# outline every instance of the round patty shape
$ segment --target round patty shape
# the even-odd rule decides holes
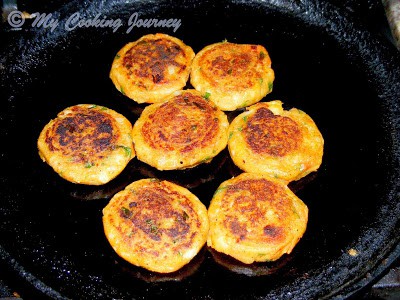
[[[169,170],[190,168],[202,163],[208,162],[226,147],[228,138],[228,131],[229,125],[226,114],[217,108],[213,103],[208,101],[196,90],[183,90],[175,93],[163,103],[157,103],[147,106],[133,126],[133,137],[137,158],[142,161],[160,170]]]
[[[101,185],[107,183],[121,173],[128,163],[135,155],[131,134],[132,125],[124,116],[107,107],[90,104],[79,104],[65,109],[46,125],[40,133],[37,143],[40,157],[46,162],[63,178],[74,183],[90,185]]]
[[[208,209],[210,227],[207,245],[218,251],[226,254],[246,264],[257,262],[273,261],[278,259],[285,253],[289,254],[303,235],[306,229],[308,220],[308,208],[286,185],[284,181],[261,174],[243,173],[238,176],[223,182],[215,192]]]
[[[116,253],[131,264],[159,273],[168,273],[176,271],[192,260],[197,254],[206,242],[209,225],[206,207],[197,197],[188,190],[171,182],[152,179],[141,179],[130,184],[122,191],[116,194],[103,210],[103,224],[106,237]]]
[[[275,77],[273,69],[271,67],[271,60],[267,51],[262,45],[238,44],[226,42],[221,42],[207,46],[197,53],[193,61],[190,77],[190,81],[193,87],[205,95],[218,106],[221,110],[228,111],[232,111],[241,108],[246,107],[259,101],[272,91],[273,83]]]
[[[111,66],[110,77],[116,88],[125,95],[138,103],[153,103],[160,102],[175,91],[182,89],[186,84],[189,77],[191,64],[195,54],[190,46],[185,45],[182,41],[174,37],[164,34],[157,33],[146,35],[136,41],[126,44],[116,55]]]
[[[261,102],[247,108],[247,110],[236,117],[231,123],[229,129],[229,136],[228,147],[230,155],[235,164],[241,169],[246,172],[259,173],[267,174],[271,176],[289,181],[297,180],[316,170],[320,167],[322,161],[324,140],[314,121],[304,112],[295,108],[285,111],[282,107],[282,102],[278,100],[268,102]]]

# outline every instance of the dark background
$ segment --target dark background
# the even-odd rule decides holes
[[[326,0],[351,13],[362,22],[366,24],[371,31],[386,38],[391,39],[389,27],[385,16],[385,12],[381,0],[360,0],[356,1],[346,0]],[[43,296],[34,290],[27,282],[23,281],[15,274],[9,273],[4,266],[0,262],[0,297],[7,298],[24,298],[24,296],[34,299],[41,299]],[[382,280],[375,284],[371,290],[366,292],[362,299],[400,299],[400,272],[399,263],[396,264]],[[20,11],[48,13],[58,9],[67,1],[53,0],[38,0],[34,1],[28,0],[17,2],[17,6]],[[0,29],[1,31],[0,40],[14,34],[20,34],[17,31],[13,32],[5,21],[4,22],[4,14]],[[2,5],[11,1],[0,1]]]

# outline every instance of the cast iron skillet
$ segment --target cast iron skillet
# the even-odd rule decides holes
[[[196,298],[291,299],[335,299],[356,296],[378,279],[399,256],[399,223],[400,213],[399,190],[399,138],[400,56],[387,42],[374,36],[343,11],[321,1],[206,1],[202,2],[132,1],[100,1],[96,3],[72,1],[53,14],[61,22],[54,31],[34,27],[10,38],[2,46],[1,71],[1,152],[0,209],[2,214],[0,230],[0,255],[5,265],[47,297],[58,299],[132,299],[164,297]],[[158,172],[134,159],[114,181],[102,187],[77,186],[64,181],[39,159],[36,147],[36,140],[43,126],[60,111],[70,105],[81,103],[95,103],[117,110],[134,122],[143,108],[119,93],[108,79],[109,68],[115,54],[124,44],[145,34],[163,32],[179,37],[196,51],[209,44],[224,40],[241,43],[259,43],[268,48],[276,75],[273,92],[263,100],[281,99],[287,106],[300,108],[313,117],[325,139],[325,152],[321,170],[290,186],[309,207],[309,221],[306,233],[293,252],[276,262],[246,266],[205,248],[187,267],[173,274],[163,275],[151,273],[125,263],[111,249],[103,234],[100,212],[112,195],[134,180],[146,177],[157,177],[174,181],[189,188],[207,205],[220,182],[239,173],[225,151],[208,165],[182,172]],[[65,22],[76,11],[85,19],[92,18],[99,13],[106,19],[121,19],[123,25],[115,32],[109,28],[80,28],[70,31],[64,29]],[[126,34],[128,18],[137,11],[140,18],[181,18],[181,26],[174,32],[172,28],[135,28]]]

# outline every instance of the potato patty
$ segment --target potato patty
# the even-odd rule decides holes
[[[110,77],[116,88],[122,93],[128,97],[139,103],[154,103],[159,102],[174,92],[183,88],[186,84],[189,77],[191,64],[195,54],[190,46],[188,46],[178,39],[169,35],[157,33],[146,35],[134,42],[128,43],[118,52],[113,61],[110,72]]]
[[[278,259],[285,253],[289,254],[305,232],[308,220],[308,207],[286,186],[286,182],[260,174],[243,173],[222,183],[215,192],[208,209],[210,227],[207,245],[220,252],[227,254],[240,261],[247,264],[255,262],[273,261]]]
[[[202,163],[208,162],[226,147],[228,138],[228,129],[229,125],[226,114],[220,110],[212,103],[203,98],[201,94],[195,90],[184,90],[175,93],[163,103],[158,103],[152,104],[146,107],[139,118],[133,126],[133,137],[137,158],[142,161],[160,170],[169,170],[190,168]]]
[[[267,51],[262,45],[238,44],[226,42],[212,44],[207,46],[197,53],[193,61],[190,77],[190,81],[193,87],[209,97],[221,110],[228,111],[232,111],[238,108],[246,107],[259,101],[272,91],[273,82],[275,77],[273,69],[271,67],[271,60]]]
[[[258,103],[248,108],[247,111],[237,116],[231,123],[229,129],[229,135],[228,148],[232,159],[237,166],[245,172],[264,173],[274,177],[283,179],[288,181],[297,180],[316,170],[320,167],[322,161],[324,140],[314,121],[304,112],[298,109],[294,108],[288,111],[283,110],[281,101],[275,99],[275,101]]]
[[[103,210],[103,224],[106,237],[117,254],[124,259],[134,265],[153,271],[161,273],[168,273],[176,271],[192,260],[200,250],[206,242],[209,225],[206,207],[197,197],[188,190],[171,182],[152,179],[141,179],[130,184],[122,191],[116,194]]]
[[[81,104],[66,108],[44,127],[39,136],[37,143],[40,157],[46,162],[63,178],[74,183],[93,185],[99,185],[107,183],[118,175],[135,155],[131,134],[132,125],[124,116],[106,107],[89,104]]]

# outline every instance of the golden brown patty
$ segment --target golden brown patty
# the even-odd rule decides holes
[[[207,46],[197,53],[193,61],[190,77],[190,81],[193,87],[209,97],[221,110],[230,111],[256,103],[272,91],[274,76],[274,72],[271,68],[271,61],[267,51],[262,45],[238,44],[226,42],[222,42]]]
[[[40,157],[46,162],[62,177],[70,182],[91,185],[99,185],[107,183],[118,175],[135,155],[131,135],[132,125],[124,116],[106,107],[89,104],[81,104],[66,108],[45,126],[41,132],[37,144]]]
[[[195,90],[183,90],[176,93],[165,102],[150,105],[144,109],[141,115],[134,125],[132,134],[138,159],[160,170],[183,169],[193,167],[201,163],[208,162],[226,147],[228,138],[228,129],[229,125],[226,114],[221,111],[212,103],[203,98],[199,92]]]
[[[221,184],[213,196],[208,210],[210,229],[207,244],[216,250],[231,256],[244,263],[249,264],[254,262],[273,261],[278,259],[285,253],[289,254],[305,232],[308,219],[308,208],[286,185],[284,181],[260,174],[242,173],[242,174]]]
[[[106,237],[117,254],[128,262],[155,272],[166,273],[176,271],[189,262],[200,250],[206,242],[209,226],[206,208],[194,194],[182,187],[167,181],[160,181],[152,179],[143,179],[132,183],[123,190],[115,195],[103,210],[103,224]]]
[[[134,42],[128,43],[118,52],[113,61],[110,73],[110,78],[118,90],[128,97],[139,103],[152,103],[159,102],[174,92],[183,88],[186,84],[189,77],[191,64],[195,54],[190,46],[185,45],[182,41],[174,37],[164,34],[157,33],[146,35]]]
[[[247,111],[237,116],[230,125],[229,130],[229,135],[228,148],[232,159],[238,167],[246,172],[259,173],[264,173],[274,177],[283,179],[288,181],[297,180],[318,169],[322,161],[324,140],[314,121],[304,112],[298,109],[294,108],[288,111],[283,110],[281,101],[278,100],[264,103],[262,102],[247,108]]]

